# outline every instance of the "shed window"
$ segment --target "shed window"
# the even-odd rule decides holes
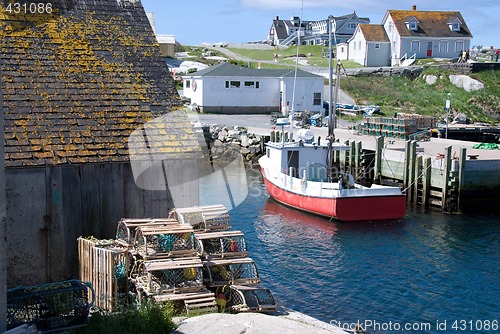
[[[313,105],[321,105],[321,93],[313,93]]]
[[[375,43],[375,44],[374,48],[377,49],[381,48],[380,47],[380,43]]]
[[[244,87],[247,88],[253,88],[258,89],[259,87],[259,82],[257,81],[245,81],[244,83]]]
[[[228,88],[240,88],[241,82],[239,81],[226,81],[225,83],[225,87]]]

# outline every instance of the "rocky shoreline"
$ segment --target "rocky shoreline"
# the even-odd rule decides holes
[[[216,161],[224,163],[232,161],[239,155],[243,156],[244,161],[251,164],[255,164],[264,151],[264,147],[265,137],[250,133],[248,131],[245,127],[237,126],[228,126],[217,124],[203,124],[202,126],[204,137],[207,147],[210,151],[208,153],[212,161]]]

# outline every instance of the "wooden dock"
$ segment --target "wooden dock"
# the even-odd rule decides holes
[[[457,212],[479,210],[495,211],[499,209],[500,197],[500,150],[473,149],[473,145],[478,143],[473,142],[431,138],[425,141],[414,141],[390,138],[361,135],[355,130],[341,129],[335,129],[336,139],[352,147],[348,152],[337,152],[334,156],[334,163],[340,171],[350,172],[358,182],[373,182],[393,185],[397,184],[403,188],[409,205],[429,207],[435,207],[444,212]],[[316,137],[326,138],[326,128],[311,128]]]

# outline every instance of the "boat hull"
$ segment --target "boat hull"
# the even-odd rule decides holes
[[[406,212],[406,198],[403,194],[399,195],[383,196],[345,197],[338,197],[332,198],[301,195],[287,190],[276,185],[267,179],[263,170],[262,172],[266,188],[272,198],[285,205],[307,212],[343,221],[361,221],[384,220],[393,220],[403,218]]]

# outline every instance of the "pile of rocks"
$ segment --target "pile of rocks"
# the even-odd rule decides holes
[[[259,158],[263,151],[263,137],[249,133],[246,128],[237,126],[231,127],[214,124],[212,125],[203,125],[204,129],[208,129],[209,133],[209,137],[207,141],[208,146],[211,150],[212,160],[217,161],[225,162],[234,160],[238,154],[242,154],[246,161],[254,161]]]

